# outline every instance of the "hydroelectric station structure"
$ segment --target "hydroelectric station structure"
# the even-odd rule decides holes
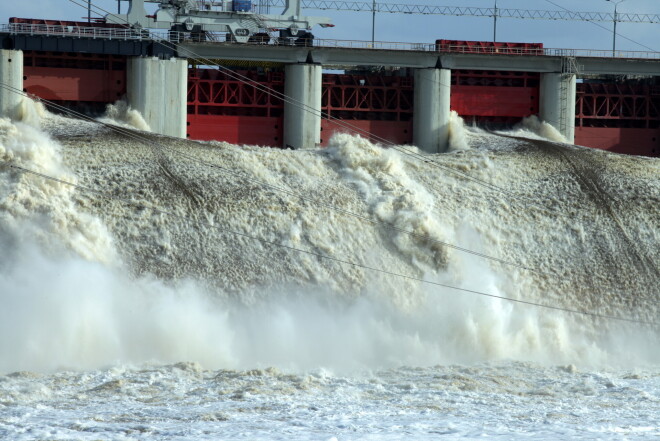
[[[553,125],[571,143],[622,153],[660,157],[660,53],[557,49],[544,48],[540,43],[475,42],[442,39],[422,44],[349,41],[314,39],[313,26],[333,26],[327,18],[301,16],[300,0],[287,0],[283,15],[259,14],[250,1],[145,0],[160,3],[156,14],[146,14],[143,0],[131,0],[127,14],[113,14],[88,22],[14,18],[0,27],[0,110],[1,115],[10,115],[23,97],[16,90],[91,115],[102,113],[106,105],[123,99],[141,113],[154,132],[174,137],[297,149],[326,145],[334,132],[352,132],[379,142],[416,145],[427,152],[444,152],[448,145],[450,112],[454,110],[468,123],[496,129],[513,126],[532,114]]]

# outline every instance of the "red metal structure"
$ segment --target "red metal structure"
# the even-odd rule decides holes
[[[399,144],[406,144],[412,142],[413,82],[411,77],[401,76],[324,74],[323,78],[321,111],[329,118],[323,118],[321,124],[321,143],[325,146],[333,134],[340,132],[357,133],[376,142],[383,139]],[[358,132],[352,131],[351,128],[357,128]]]
[[[281,147],[283,126],[283,100],[270,94],[266,91],[270,89],[283,93],[283,72],[259,73],[255,71],[239,71],[240,76],[249,78],[252,85],[222,71],[214,69],[190,69],[189,74],[188,97],[188,127],[187,134],[189,138],[200,140],[221,140],[236,144],[253,144],[266,146]]]
[[[436,50],[443,52],[473,53],[486,54],[519,55],[544,55],[543,43],[523,43],[503,42],[481,41],[449,40],[445,39],[436,40]]]
[[[103,109],[105,103],[115,102],[123,97],[126,93],[126,57],[77,53],[57,53],[30,51],[24,51],[24,87],[27,92],[44,99],[61,103],[76,103],[78,107]]]
[[[577,87],[575,139],[576,144],[623,153],[651,156],[660,156],[660,87],[648,84],[632,83],[579,83]]]
[[[200,140],[221,140],[233,143],[281,147],[284,105],[281,99],[270,94],[266,89],[283,92],[285,79],[283,71],[260,72],[256,70],[237,71],[251,80],[252,85],[230,74],[214,69],[190,69],[188,95],[188,137]],[[660,87],[650,82],[623,82],[577,83],[575,143],[617,152],[660,157]],[[388,74],[323,74],[322,111],[331,117],[322,119],[321,143],[326,146],[333,133],[350,132],[353,126],[363,136],[368,136],[375,141],[385,140],[399,144],[411,143],[414,88],[413,77]],[[69,107],[100,114],[107,103],[113,103],[126,95],[126,56],[24,51],[24,88],[31,94]],[[538,113],[540,75],[536,73],[456,70],[452,72],[451,107],[469,123],[473,122],[498,126],[514,124],[524,117]]]
[[[539,90],[540,74],[536,73],[505,71],[467,71],[457,70],[452,72],[451,107],[468,122],[507,124],[515,124],[525,117],[539,113]]]

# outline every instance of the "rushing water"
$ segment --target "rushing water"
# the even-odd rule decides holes
[[[451,153],[426,156],[409,145],[386,149],[350,135],[336,135],[328,149],[295,151],[174,140],[136,131],[119,133],[101,125],[58,117],[26,103],[22,122],[0,122],[0,439],[409,439],[522,438],[641,439],[660,435],[659,269],[660,255],[660,162],[656,159],[616,155],[565,145],[550,128],[530,119],[520,130],[496,134],[464,128],[456,118],[452,123]],[[148,129],[137,113],[116,107],[107,115],[115,122]],[[559,308],[552,309],[485,296],[480,293]],[[24,168],[58,180],[26,173]]]

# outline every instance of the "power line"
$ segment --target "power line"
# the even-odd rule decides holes
[[[523,19],[612,22],[615,14],[604,12],[586,12],[566,10],[557,11],[549,10],[537,10],[497,8],[462,6],[452,6],[416,5],[376,2],[361,2],[318,0],[302,0],[302,6],[307,9],[324,10],[334,10],[360,12],[373,12],[375,7],[375,13],[395,13],[425,15],[466,16],[479,17],[493,17],[497,12],[497,17],[504,18]],[[660,14],[630,13],[620,13],[615,18],[620,22],[660,24]],[[268,0],[269,5],[277,7],[285,7],[285,0]]]
[[[163,167],[169,178],[174,179],[179,188],[187,189],[186,185],[169,169],[167,161],[163,156],[161,150],[165,148],[174,153],[186,159],[198,162],[208,167],[215,168],[257,184],[261,186],[299,199],[361,220],[393,231],[397,231],[418,239],[446,246],[453,249],[506,265],[543,275],[550,275],[539,270],[472,250],[422,234],[397,226],[391,223],[377,220],[335,206],[331,204],[320,202],[303,194],[261,181],[244,173],[240,173],[225,167],[192,156],[178,150],[166,147],[132,131],[121,128],[114,125],[95,120],[83,114],[46,100],[34,97],[48,106],[83,120],[102,125],[129,138],[139,141],[150,147],[158,147],[154,151],[158,158],[159,166]],[[19,89],[14,88],[4,83],[0,83],[0,87],[29,98],[30,96]],[[194,200],[198,200],[198,196],[188,189],[187,194]]]
[[[391,271],[344,259],[331,256],[317,252],[286,245],[237,231],[228,229],[207,221],[197,220],[195,224],[204,225],[219,230],[220,232],[260,242],[266,245],[283,248],[287,250],[317,257],[323,259],[390,276],[413,281],[425,284],[454,290],[515,303],[563,312],[603,319],[621,321],[655,327],[659,327],[660,323],[624,317],[601,314],[588,311],[568,308],[519,299],[511,298],[481,291],[458,287],[451,285],[432,281]],[[180,215],[168,210],[155,206],[133,201],[122,197],[111,195],[94,188],[77,184],[20,166],[12,164],[6,160],[2,163],[7,167],[11,168],[68,186],[100,195],[102,198],[119,201],[126,205],[141,209],[147,209],[185,221],[190,223],[190,218]]]
[[[523,269],[540,273],[539,271],[510,262],[504,261],[500,259],[485,255],[454,245],[435,240],[425,235],[417,235],[417,237],[443,244],[449,247],[453,248],[482,257],[510,265],[516,266]],[[388,223],[375,221],[366,217],[353,213],[347,212],[343,210],[344,214],[348,214],[353,216],[362,218],[366,221],[379,224],[391,229],[409,234],[414,237],[416,233],[400,228]],[[287,100],[289,97],[278,92],[272,91],[261,85],[240,75],[240,77],[246,78],[246,83],[254,86],[252,87],[261,87],[266,93],[277,94],[283,99]],[[432,161],[428,161],[427,157],[422,156],[414,152],[409,152],[404,148],[404,152],[411,153],[412,156],[434,165],[443,167]],[[317,201],[312,201],[311,199],[299,194],[293,194],[283,189],[280,188],[277,190],[282,191],[299,198],[302,200],[307,200],[319,205]],[[302,104],[297,101],[293,100],[294,104],[300,105],[303,110],[310,111],[317,113],[318,111]],[[206,163],[206,165],[222,169],[223,168],[214,164]],[[509,192],[496,186],[492,186],[498,190],[510,194]],[[472,176],[458,172],[461,175],[469,179]],[[225,68],[216,64],[217,67],[225,70],[228,72],[232,72]],[[177,46],[169,42],[164,42],[175,48]],[[340,211],[342,210],[336,207],[327,207]],[[187,159],[199,160],[198,159],[187,156]],[[186,185],[180,185],[181,188],[186,189]],[[234,172],[224,168],[224,170],[231,173]],[[165,166],[164,166],[166,172],[170,171]],[[185,157],[183,153],[175,152]],[[173,173],[170,172],[170,175],[176,178]],[[69,0],[72,2],[77,4],[75,0]],[[449,171],[456,172],[452,169],[449,169]],[[243,81],[239,78],[233,77],[241,81]],[[204,61],[209,62],[211,61],[202,59]],[[492,184],[484,183],[490,186]],[[272,188],[268,183],[266,185]],[[324,115],[322,111],[320,115]],[[159,160],[162,159],[159,155]],[[163,161],[160,161],[162,166]]]
[[[638,45],[651,51],[656,53],[656,49],[650,47],[644,44],[637,41],[631,39],[619,33],[615,34],[628,41]],[[627,15],[627,14],[616,13],[616,17],[613,13],[611,16],[612,18],[607,21],[612,21],[621,22],[626,20],[620,20],[619,17]],[[547,2],[562,9],[567,12],[573,12],[566,8],[550,0],[544,0]],[[615,33],[614,31],[609,29],[602,25],[593,21],[591,21],[592,24],[611,33]]]
[[[414,158],[432,166],[461,177],[496,192],[503,193],[527,207],[531,206],[535,208],[549,211],[559,216],[567,216],[563,212],[544,206],[529,198],[515,195],[506,189],[434,161],[430,154],[422,154],[406,147],[397,145],[390,141],[361,128],[314,108],[271,88],[263,85],[247,77],[218,64],[187,49],[185,55],[198,61],[202,64],[216,67],[224,72],[227,76],[250,86],[271,96],[278,98],[307,112],[326,119],[339,126],[361,135],[365,135],[407,156]],[[161,40],[162,44],[174,49],[179,49],[179,45],[166,40]],[[93,7],[98,11],[110,13],[102,8],[95,5]],[[78,6],[83,6],[75,0],[68,0]]]

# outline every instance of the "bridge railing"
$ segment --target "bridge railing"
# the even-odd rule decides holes
[[[115,28],[108,28],[96,26],[70,26],[39,24],[18,23],[0,24],[0,32],[18,35],[36,35],[62,37],[84,38],[118,40],[152,40],[156,35],[146,30],[142,30],[123,28],[119,27]]]
[[[173,43],[188,42],[231,43],[226,33],[195,33],[130,29],[120,27],[112,28],[97,26],[71,26],[19,23],[0,24],[0,33],[100,39],[121,40],[165,40]],[[476,50],[474,46],[462,45],[451,45],[442,49],[441,53],[486,54],[532,56],[592,57],[605,58],[648,59],[660,60],[660,52],[640,51],[620,51],[585,49],[570,49],[526,47],[519,48],[481,47]],[[309,46],[321,48],[328,48],[411,51],[438,52],[436,43],[391,42],[325,39],[316,39],[309,41],[283,40],[272,38],[245,44],[284,46]]]

